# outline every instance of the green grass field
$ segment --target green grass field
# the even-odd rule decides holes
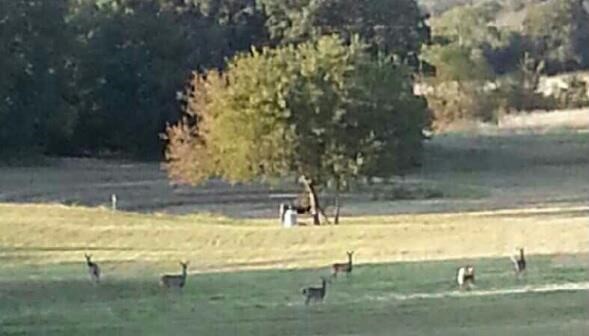
[[[547,284],[563,286],[574,282],[587,284],[587,267],[584,258],[572,256],[556,257],[530,257],[530,269],[525,280],[516,280],[511,271],[509,261],[504,259],[490,259],[459,261],[358,265],[349,278],[341,277],[329,284],[326,302],[305,307],[300,290],[303,286],[318,283],[320,275],[327,274],[327,268],[294,270],[251,271],[227,273],[193,274],[182,292],[164,290],[157,285],[157,274],[149,272],[151,266],[131,267],[125,274],[123,265],[116,274],[107,274],[102,284],[95,286],[89,282],[84,264],[80,262],[43,266],[18,267],[2,273],[0,280],[0,334],[7,335],[331,335],[586,335],[589,330],[587,290],[508,294],[500,290],[537,287]],[[469,293],[456,293],[453,281],[454,268],[464,262],[476,262],[478,275],[477,287]],[[424,294],[419,297],[412,297],[416,293]],[[434,294],[447,294],[439,298]]]
[[[0,335],[494,335],[589,335],[589,264],[589,207],[586,202],[589,189],[589,132],[512,133],[488,135],[451,134],[438,136],[426,144],[426,161],[422,169],[398,180],[403,184],[425,186],[444,195],[439,199],[391,200],[385,189],[375,202],[370,188],[344,199],[342,223],[338,226],[279,228],[276,218],[278,201],[264,185],[232,186],[216,182],[200,188],[172,188],[157,164],[65,159],[40,167],[0,167],[0,201],[24,203],[0,203]],[[346,250],[356,250],[353,276],[330,283],[325,303],[304,307],[301,287],[318,284],[332,262],[344,262]],[[181,293],[167,291],[157,286],[160,274],[180,272],[178,260],[190,260],[188,284]],[[477,287],[469,293],[457,292],[453,281],[456,267],[468,262],[477,265]],[[516,281],[508,257],[520,245],[529,253],[529,272],[524,280]],[[84,255],[90,252],[103,270],[103,282],[96,287],[89,280]],[[145,212],[113,212],[104,208],[67,206],[47,202],[95,206],[107,203],[112,192],[120,196],[120,209]]]
[[[587,316],[588,283],[586,258],[589,246],[587,208],[525,209],[437,215],[414,215],[344,218],[341,226],[305,227],[283,230],[270,220],[239,220],[210,216],[184,216],[135,214],[98,209],[43,205],[0,205],[0,335],[361,335],[586,335],[589,327]],[[347,249],[355,249],[358,265],[349,279],[343,278],[330,283],[326,302],[306,308],[300,291],[303,286],[319,284],[319,277],[328,274],[330,262],[344,261]],[[179,272],[179,259],[191,261],[188,284],[181,293],[164,290],[158,286],[159,275],[166,272]],[[455,268],[467,262],[477,266],[477,287],[469,293],[457,293],[454,283]],[[507,254],[522,244],[531,254],[529,272],[525,280],[515,280]],[[92,253],[103,269],[103,282],[97,287],[90,282],[83,256],[85,252]],[[439,261],[392,262],[431,259]]]

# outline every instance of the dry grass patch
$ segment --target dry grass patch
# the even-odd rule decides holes
[[[319,267],[345,258],[344,250],[356,250],[357,261],[363,263],[503,256],[509,255],[516,246],[525,246],[530,254],[589,253],[589,224],[586,219],[589,207],[568,207],[444,214],[425,214],[373,217],[358,217],[344,218],[341,226],[302,227],[291,229],[281,229],[274,220],[245,220],[239,221],[208,215],[175,216],[158,214],[150,215],[114,212],[103,209],[42,205],[0,205],[0,258],[5,265],[79,262],[86,251],[93,253],[96,260],[116,268],[124,261],[143,262],[169,268],[174,266],[179,259],[192,260],[191,271],[201,271],[283,267],[288,268]]]

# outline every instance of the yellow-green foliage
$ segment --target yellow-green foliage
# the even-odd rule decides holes
[[[167,136],[169,143],[167,151],[168,167],[171,177],[185,182],[198,183],[214,175],[232,181],[247,181],[257,177],[267,178],[285,176],[293,173],[309,175],[318,183],[333,182],[344,184],[351,178],[369,174],[390,175],[415,163],[421,151],[420,132],[425,122],[425,102],[414,96],[407,69],[384,60],[373,60],[365,51],[365,46],[355,37],[348,45],[336,36],[327,36],[311,42],[275,48],[266,48],[239,55],[232,59],[224,72],[210,71],[194,79],[185,121],[168,129]]]

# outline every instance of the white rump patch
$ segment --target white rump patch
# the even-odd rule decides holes
[[[462,286],[464,284],[465,268],[466,267],[461,267],[458,269],[457,276],[457,282],[459,286]]]

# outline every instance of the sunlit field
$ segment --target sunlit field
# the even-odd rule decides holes
[[[431,262],[358,265],[349,277],[341,276],[329,284],[326,298],[323,303],[305,306],[301,292],[302,286],[319,285],[319,276],[328,274],[327,268],[215,273],[189,275],[186,286],[182,291],[163,289],[157,283],[159,271],[177,271],[180,267],[171,259],[165,268],[143,259],[105,262],[105,275],[101,284],[95,285],[90,282],[82,261],[68,263],[3,267],[0,279],[0,321],[2,335],[101,335],[105,334],[130,335],[275,335],[279,334],[364,335],[473,335],[586,335],[589,325],[586,319],[588,294],[586,255],[529,256],[530,267],[525,278],[517,281],[506,258]],[[477,287],[468,292],[457,292],[453,279],[455,267],[466,262],[476,263],[478,273]],[[190,260],[196,267],[200,260]]]
[[[237,334],[244,335],[309,334],[335,335],[350,334],[456,335],[467,334],[584,335],[587,330],[587,256],[589,241],[586,208],[421,215],[344,218],[344,225],[280,229],[273,221],[255,220],[237,221],[221,217],[152,215],[114,213],[109,210],[45,205],[1,205],[0,210],[0,259],[0,324],[3,335],[90,335],[94,334],[147,335]],[[319,285],[321,276],[329,275],[329,263],[345,261],[345,250],[355,250],[356,266],[349,277],[342,276],[328,284],[328,293],[324,303],[305,307],[301,293],[302,286]],[[190,261],[188,283],[182,291],[161,288],[158,283],[161,273],[180,273],[179,260]],[[477,286],[470,292],[457,292],[454,270],[465,262],[477,266]],[[517,246],[525,246],[530,255],[528,275],[519,280],[515,277],[509,256]],[[87,251],[103,269],[103,280],[97,285],[91,283],[83,256]],[[452,260],[394,263],[389,262],[427,259]]]
[[[589,292],[587,260],[589,253],[589,208],[586,203],[589,134],[581,132],[561,132],[544,134],[446,135],[427,143],[428,160],[421,170],[403,178],[402,183],[424,186],[443,193],[441,199],[389,200],[386,186],[375,186],[356,194],[345,195],[342,224],[282,229],[276,218],[278,194],[296,192],[296,186],[284,185],[274,189],[254,185],[231,187],[216,183],[200,188],[172,188],[154,164],[91,161],[53,163],[40,167],[2,167],[0,176],[2,200],[19,203],[0,203],[0,335],[293,335],[586,335]],[[301,287],[320,285],[320,276],[329,276],[331,262],[345,262],[347,250],[355,250],[353,273],[329,282],[325,302],[305,307]],[[181,260],[190,262],[186,287],[180,291],[161,288],[158,283],[162,273],[179,274]],[[467,263],[475,265],[477,274],[476,286],[471,291],[459,292],[455,283],[456,268]],[[524,278],[516,279],[509,256],[522,246],[528,255],[529,269]],[[104,273],[100,285],[92,284],[83,254],[90,253]],[[113,211],[107,206],[111,192],[120,195],[119,211]],[[301,223],[311,222],[302,216]]]
[[[174,269],[177,260],[184,259],[192,260],[192,271],[227,270],[251,268],[316,267],[344,258],[346,250],[356,250],[358,262],[376,262],[435,260],[455,258],[509,256],[516,247],[523,246],[531,254],[589,253],[589,224],[587,220],[588,207],[571,207],[440,214],[426,214],[343,218],[341,225],[307,226],[284,230],[273,220],[236,220],[218,216],[193,215],[179,216],[124,213],[101,209],[74,208],[46,205],[0,205],[0,224],[3,267],[17,266],[22,263],[41,265],[83,261],[83,251],[91,252],[109,268],[122,267],[126,271],[136,260]]]
[[[0,0],[0,336],[300,336],[589,336],[589,0]]]

